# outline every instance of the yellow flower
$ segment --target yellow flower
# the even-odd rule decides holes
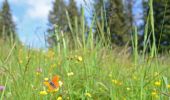
[[[40,91],[40,93],[38,94],[43,95],[47,95],[48,94],[47,91]]]
[[[83,59],[81,56],[78,56],[77,59],[80,63]]]
[[[130,91],[130,88],[129,87],[125,88],[128,90],[126,91]]]
[[[56,99],[59,100],[63,100],[61,96],[60,96]]]
[[[112,80],[113,83],[116,84],[119,82],[116,80]]]
[[[67,76],[73,76],[75,74],[72,72],[68,73],[67,72]]]
[[[154,91],[151,93],[153,97],[154,96],[158,94],[156,93],[158,92]]]
[[[40,74],[40,72],[36,72],[36,75],[39,76]]]
[[[156,86],[160,86],[161,85],[161,81],[157,81],[153,84]]]
[[[89,93],[85,93],[85,97],[86,96],[91,98],[93,96]]]
[[[49,79],[48,78],[44,78],[44,81],[48,81]]]
[[[62,81],[59,81],[59,86],[62,87],[63,83]]]
[[[170,84],[169,85],[168,83],[167,88],[170,89]]]
[[[155,89],[154,92],[153,90],[151,94],[152,96],[157,98],[158,97],[158,93]]]

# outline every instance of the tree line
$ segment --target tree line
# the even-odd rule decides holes
[[[91,6],[93,10],[91,11],[92,15],[91,19],[92,21],[94,17],[96,21],[96,25],[93,29],[95,36],[99,35],[98,31],[100,27],[99,23],[104,20],[103,24],[104,22],[105,37],[109,38],[112,44],[112,45],[121,46],[127,45],[131,46],[132,40],[131,36],[133,35],[135,25],[134,24],[135,20],[133,12],[134,12],[133,8],[135,4],[136,0],[91,0],[94,2],[89,5]],[[78,27],[74,24],[76,23],[80,24],[81,22],[82,12],[83,6],[77,7],[76,2],[75,0],[68,0],[68,2],[67,2],[63,0],[55,0],[53,3],[53,7],[51,11],[50,10],[48,18],[49,24],[48,33],[48,38],[47,40],[51,46],[53,46],[57,45],[58,40],[56,40],[55,35],[56,27],[63,31],[70,39],[70,43],[73,39],[71,32],[72,30],[70,29],[69,24],[71,24],[72,28]],[[169,50],[170,48],[170,1],[168,0],[153,0],[153,6],[155,38],[155,42],[156,46],[160,51],[163,50]],[[5,0],[3,4],[2,9],[0,12],[0,36],[1,38],[3,34],[6,36],[13,35],[11,36],[16,36],[16,28],[15,24],[12,20],[10,9],[9,5],[7,0]],[[138,34],[139,38],[138,39],[139,45],[142,49],[145,33],[145,29],[147,24],[147,22],[152,19],[147,18],[150,12],[149,1],[151,0],[142,0],[143,12],[143,16],[142,21],[143,19],[144,24],[140,26],[138,26],[138,30],[142,33]],[[147,33],[151,33],[152,32],[151,27],[151,25],[148,25],[148,28]],[[150,38],[148,42],[148,43],[152,44],[153,40],[152,36],[147,36]],[[88,20],[85,21],[87,27],[88,29],[87,21]],[[68,23],[68,17],[69,15],[69,19],[70,23]],[[86,3],[83,4],[86,5]],[[151,34],[146,34],[149,35]]]

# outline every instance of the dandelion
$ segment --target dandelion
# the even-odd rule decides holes
[[[85,97],[86,96],[91,98],[93,96],[89,93],[85,93]]]
[[[5,86],[0,86],[0,91],[1,91],[5,90]]]
[[[63,100],[61,96],[60,96],[56,99],[59,100]]]
[[[40,93],[38,94],[43,95],[47,95],[48,94],[47,91],[40,91]]]
[[[67,72],[67,76],[73,76],[75,74],[73,72],[69,72],[68,74]]]
[[[161,81],[156,81],[154,84],[154,85],[159,87],[161,85]]]

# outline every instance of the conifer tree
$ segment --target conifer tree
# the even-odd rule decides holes
[[[154,12],[155,26],[155,30],[156,42],[157,46],[160,50],[163,49],[161,50],[166,49],[164,50],[169,49],[170,51],[170,1],[168,0],[153,0],[153,8]]]
[[[108,23],[107,24],[107,28],[109,25],[110,31],[110,35],[112,43],[113,43],[120,46],[123,45],[125,45],[129,40],[130,42],[130,33],[132,28],[132,24],[130,23],[133,23],[132,16],[131,12],[132,8],[128,8],[131,10],[125,10],[125,4],[123,4],[123,0],[104,0],[104,3],[103,0],[96,0],[95,7],[94,6],[95,10],[95,11],[97,15],[98,16],[99,16],[101,11],[100,8],[101,10],[103,5],[105,7],[102,12],[106,12],[106,19]],[[128,6],[126,7],[132,7],[132,5]],[[100,20],[101,20],[101,17],[97,18]]]
[[[73,40],[70,28],[69,27],[69,23],[72,23],[71,24],[74,29],[74,25],[75,17],[77,17],[77,19],[80,15],[77,7],[76,4],[75,0],[69,0],[69,4],[67,6],[66,3],[65,4],[64,0],[55,0],[54,4],[53,2],[53,8],[51,12],[50,10],[49,17],[49,21],[50,29],[47,31],[49,31],[49,35],[48,42],[50,41],[49,45],[50,44],[51,45],[56,44],[57,40],[56,42],[55,32],[54,33],[55,27],[53,26],[57,25],[59,29],[63,31],[67,37],[71,40]],[[67,14],[66,16],[66,11],[67,11],[69,16],[70,22],[68,21]]]
[[[7,0],[4,0],[2,7],[2,10],[0,12],[0,37],[2,37],[3,35],[4,38],[9,37],[13,36],[11,37],[15,38],[16,36],[16,31],[15,33],[16,27],[15,29],[15,24],[12,19],[12,15],[10,9],[10,7]]]

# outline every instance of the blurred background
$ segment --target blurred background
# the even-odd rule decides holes
[[[67,10],[73,24],[75,19],[72,17],[75,16],[79,19],[82,13],[81,10],[83,8],[85,12],[84,17],[85,15],[86,24],[89,28],[94,17],[95,16],[99,17],[97,19],[100,23],[101,19],[101,12],[106,15],[104,20],[110,29],[111,36],[111,42],[117,46],[124,46],[127,42],[131,42],[131,35],[133,32],[133,26],[138,28],[139,41],[139,45],[142,47],[144,39],[144,34],[145,26],[147,22],[147,17],[149,13],[149,5],[148,0],[93,0],[36,0],[0,0],[1,15],[0,18],[0,26],[1,36],[2,38],[2,33],[6,34],[11,34],[16,35],[23,45],[34,47],[32,48],[46,48],[55,41],[48,38],[54,30],[54,25],[58,25],[63,32],[69,34],[68,18],[66,18],[66,12]],[[163,48],[167,48],[170,44],[170,27],[169,16],[170,12],[169,10],[170,4],[168,0],[154,0],[153,5],[155,24],[155,30],[156,44],[161,46]],[[96,27],[93,28],[94,33],[98,32]],[[12,31],[9,33],[7,31],[8,30]],[[4,31],[5,29],[7,33]]]

